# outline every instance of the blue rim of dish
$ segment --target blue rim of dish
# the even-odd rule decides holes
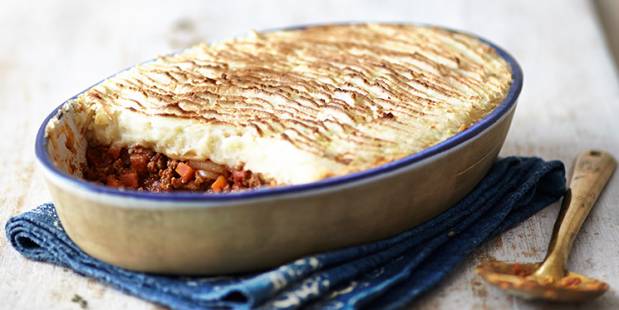
[[[496,122],[514,106],[522,89],[523,79],[523,74],[519,65],[513,57],[503,49],[490,41],[468,33],[431,25],[420,25],[435,27],[458,33],[464,34],[478,39],[491,47],[510,65],[512,73],[512,83],[504,100],[489,114],[468,128],[443,141],[421,151],[383,165],[358,172],[304,184],[275,187],[267,187],[251,190],[228,193],[206,193],[184,192],[160,193],[118,189],[93,183],[67,174],[58,169],[51,161],[47,153],[45,134],[45,129],[50,120],[55,117],[62,106],[82,94],[85,90],[62,103],[47,116],[38,131],[35,146],[35,153],[37,158],[44,167],[63,179],[82,189],[96,193],[131,198],[160,201],[221,201],[242,200],[263,197],[276,197],[288,194],[301,193],[332,187],[366,179],[396,170],[410,165],[453,148],[472,138]],[[302,25],[266,30],[271,31],[301,30],[310,27],[316,27],[334,25],[357,24],[357,21],[347,23],[337,23]],[[388,23],[390,24],[419,25],[412,23]]]

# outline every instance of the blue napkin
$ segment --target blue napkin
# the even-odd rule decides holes
[[[271,308],[283,309],[304,307],[321,308],[377,308],[386,309],[403,307],[437,284],[467,255],[483,242],[523,221],[544,207],[559,199],[565,192],[565,173],[563,163],[556,161],[544,161],[538,158],[509,157],[497,161],[489,173],[471,193],[450,209],[426,222],[391,238],[376,242],[309,256],[261,273],[229,277],[188,277],[164,276],[130,271],[107,264],[91,257],[80,250],[65,233],[52,204],[46,204],[10,219],[6,225],[7,237],[16,250],[29,259],[52,263],[69,268],[82,275],[93,278],[129,294],[176,309],[231,308]]]

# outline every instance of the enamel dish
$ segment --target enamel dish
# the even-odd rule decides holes
[[[480,119],[427,147],[415,149],[414,141],[398,132],[376,138],[394,137],[399,139],[392,150],[400,151],[395,146],[405,146],[415,152],[393,159],[359,145],[346,144],[347,139],[341,139],[337,149],[327,149],[335,160],[313,157],[306,161],[316,166],[289,177],[284,172],[294,168],[285,167],[287,155],[282,157],[281,162],[285,169],[273,164],[263,172],[286,180],[277,186],[225,193],[167,192],[163,193],[118,189],[86,181],[79,177],[78,171],[84,166],[87,130],[79,106],[74,103],[93,89],[101,89],[108,80],[131,73],[131,68],[121,72],[70,99],[49,114],[39,129],[36,141],[36,154],[63,226],[72,240],[87,253],[103,261],[133,270],[169,274],[225,274],[254,271],[276,266],[306,255],[385,238],[410,228],[435,216],[459,200],[477,184],[494,162],[506,137],[523,81],[521,69],[515,60],[504,50],[489,42],[470,35],[439,28],[433,29],[479,40],[511,71],[511,82],[502,100]],[[351,150],[363,151],[368,161],[361,162],[351,171],[345,170],[357,163],[355,158],[340,161]],[[338,25],[289,27],[278,32],[285,37],[290,31],[309,30]],[[314,154],[321,154],[323,145],[315,141],[306,142]],[[163,149],[169,145],[157,145],[161,138],[153,135],[152,144]],[[348,120],[338,114],[325,116],[343,122]],[[297,131],[310,130],[317,133],[322,129],[305,126]],[[123,128],[138,124],[140,120],[130,119]],[[388,120],[400,115],[395,113],[383,113]],[[248,160],[252,170],[260,169],[260,165]],[[211,150],[190,149],[192,155]],[[165,57],[179,57],[190,50]],[[251,153],[259,152],[265,148],[254,148]],[[225,163],[226,151],[219,155]],[[384,126],[379,133],[383,133],[391,127]],[[377,132],[362,127],[369,134]],[[295,69],[304,68],[302,64],[296,64]],[[141,126],[133,129],[139,135]],[[331,135],[329,139],[337,141],[338,137]],[[208,117],[220,117],[219,112]],[[132,92],[127,98],[136,99]],[[477,98],[486,98],[484,92]],[[416,121],[410,118],[404,124]]]

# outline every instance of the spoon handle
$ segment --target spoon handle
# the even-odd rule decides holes
[[[564,198],[561,210],[555,223],[552,237],[545,260],[534,275],[544,277],[552,281],[558,280],[565,276],[567,260],[576,236],[616,167],[616,161],[611,155],[603,151],[590,150],[581,154],[575,161],[573,174],[570,183],[570,189]]]

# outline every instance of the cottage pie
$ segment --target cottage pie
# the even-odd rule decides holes
[[[383,24],[359,24],[353,25],[320,26],[297,30],[260,33],[212,44],[200,44],[174,55],[164,56],[122,72],[89,89],[64,106],[78,112],[90,145],[83,152],[87,163],[80,173],[85,179],[121,188],[154,191],[206,191],[223,192],[268,185],[301,184],[369,169],[415,153],[440,142],[467,128],[488,114],[505,98],[512,81],[510,66],[488,45],[471,36],[431,27]],[[53,121],[48,128],[48,134],[54,127]]]

